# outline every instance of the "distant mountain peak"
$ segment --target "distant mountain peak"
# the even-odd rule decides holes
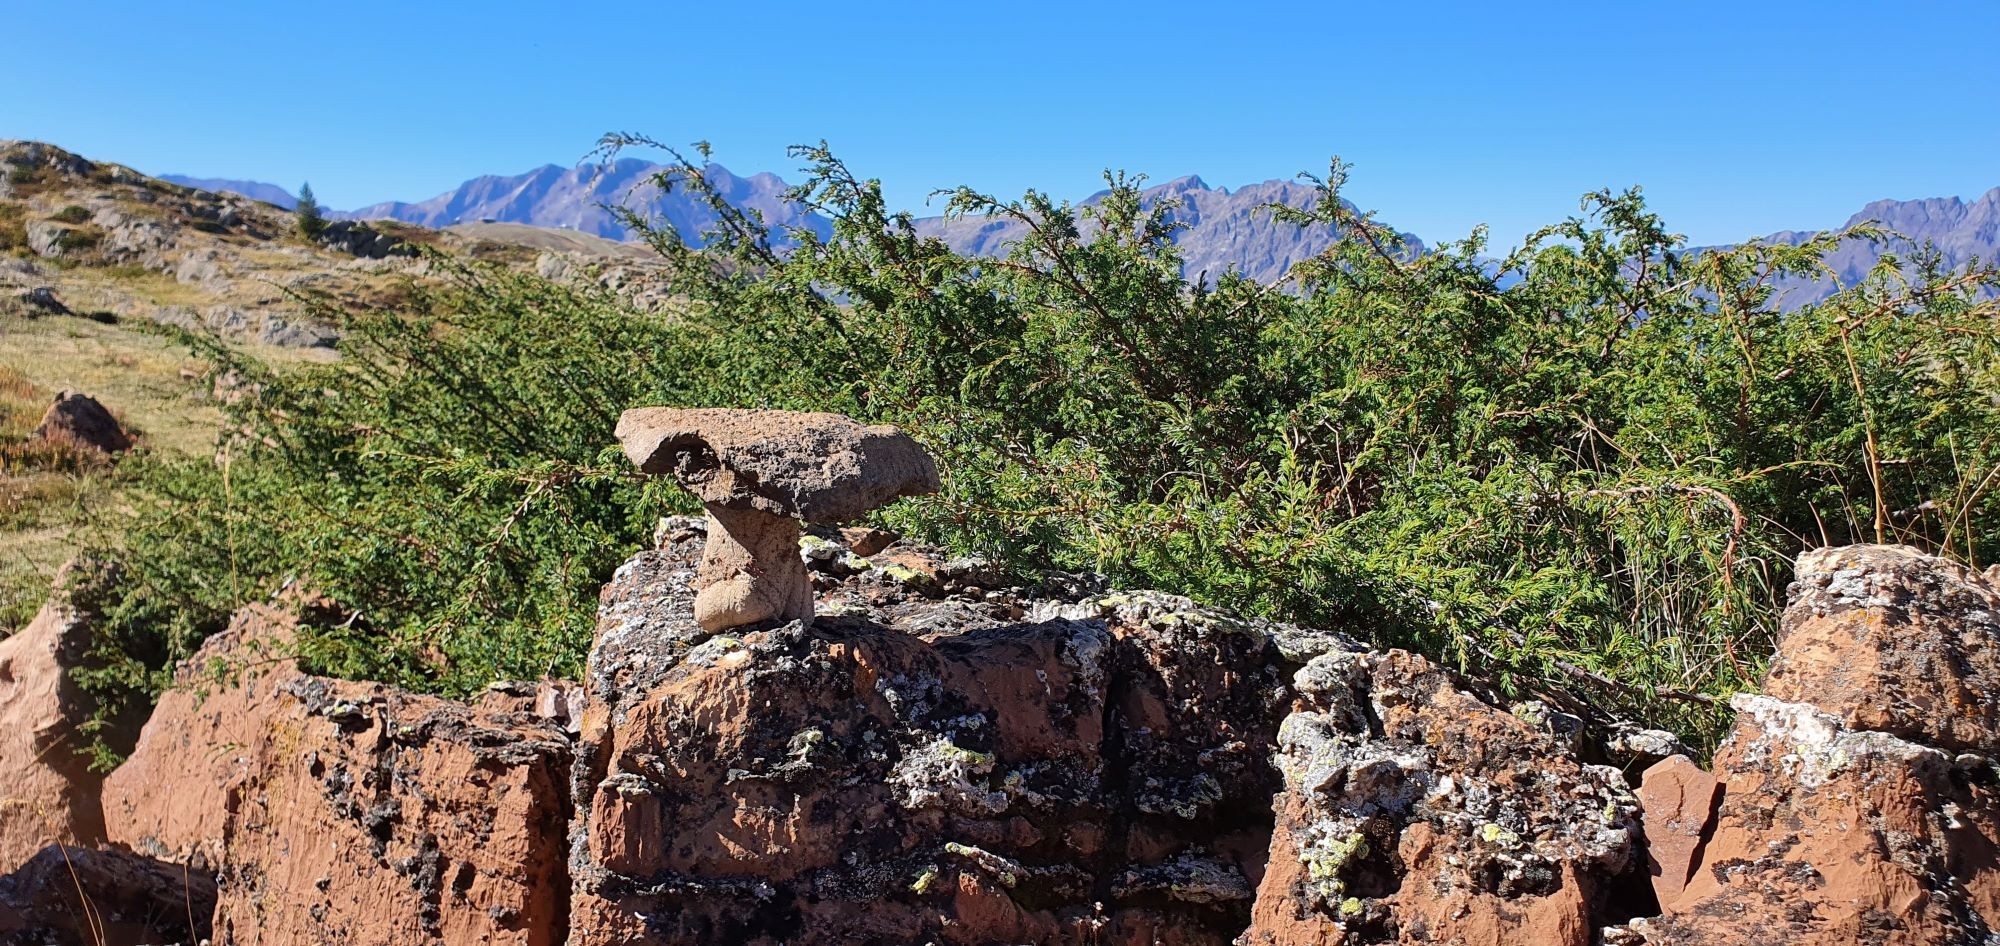
[[[297,204],[297,197],[284,187],[264,182],[216,178],[201,178],[178,174],[160,174],[158,179],[183,186],[214,192],[231,193],[272,204],[288,210],[294,209]]]

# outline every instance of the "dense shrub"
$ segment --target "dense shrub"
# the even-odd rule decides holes
[[[1495,261],[1479,235],[1417,256],[1338,198],[1338,164],[1312,210],[1279,209],[1290,220],[1337,224],[1345,238],[1275,288],[1227,275],[1206,286],[1182,278],[1172,203],[1142,204],[1138,179],[1114,178],[1100,201],[1078,208],[1035,193],[1007,202],[964,189],[947,195],[951,212],[1020,220],[1029,233],[1006,259],[963,258],[885,209],[880,190],[816,146],[797,198],[834,222],[831,236],[771,232],[706,189],[698,161],[682,161],[658,183],[707,196],[722,223],[704,235],[649,229],[681,304],[662,316],[629,312],[607,296],[476,266],[412,293],[407,308],[347,319],[342,361],[279,374],[213,344],[204,351],[247,382],[218,461],[153,462],[135,515],[115,526],[124,576],[110,597],[100,692],[143,701],[168,657],[184,653],[235,606],[296,578],[343,614],[306,642],[325,670],[462,693],[496,678],[579,671],[598,585],[682,496],[632,477],[609,443],[615,414],[638,403],[829,409],[906,426],[940,456],[946,491],[884,512],[887,524],[1028,570],[1084,568],[1293,621],[1340,624],[1594,714],[1633,714],[1706,740],[1720,717],[1714,700],[1757,679],[1796,552],[1827,543],[1901,540],[1975,560],[2000,542],[2000,433],[1993,272],[1896,259],[1820,306],[1784,313],[1772,304],[1773,280],[1817,274],[1818,254],[1861,230],[1790,245],[1689,253],[1632,192],[1590,194],[1581,212]]]

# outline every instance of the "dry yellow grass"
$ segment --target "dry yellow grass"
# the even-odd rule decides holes
[[[31,410],[36,419],[54,393],[66,389],[87,393],[103,403],[150,448],[190,452],[207,448],[220,424],[221,414],[212,403],[200,397],[200,388],[182,371],[195,372],[199,364],[167,340],[123,325],[107,325],[82,319],[51,318],[0,323],[0,372],[41,391],[39,405]]]
[[[0,319],[0,636],[24,624],[46,597],[57,568],[78,549],[81,528],[91,509],[116,500],[117,482],[111,464],[94,458],[36,450],[21,445],[57,392],[66,389],[88,393],[114,412],[146,449],[193,454],[211,450],[223,418],[215,404],[204,396],[206,388],[199,363],[167,340],[129,325],[108,325],[78,318]],[[275,358],[295,361],[308,356],[284,351]]]

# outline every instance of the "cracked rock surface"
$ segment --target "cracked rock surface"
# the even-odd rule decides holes
[[[477,943],[553,946],[566,938],[569,737],[560,721],[537,715],[532,684],[518,698],[498,690],[475,706],[384,686],[302,674],[287,656],[291,634],[284,613],[260,606],[240,613],[228,632],[209,639],[148,723],[131,758],[114,775],[106,798],[115,841],[142,854],[187,867],[190,877],[214,873],[213,941],[226,944]]]

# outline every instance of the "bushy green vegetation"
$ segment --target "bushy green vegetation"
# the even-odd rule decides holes
[[[399,310],[350,317],[339,363],[276,371],[214,345],[204,350],[242,381],[219,459],[151,462],[140,503],[110,530],[123,577],[109,587],[95,686],[112,704],[148,699],[169,657],[184,654],[235,607],[295,580],[335,605],[303,646],[321,669],[462,694],[496,678],[579,672],[600,582],[684,496],[633,477],[610,443],[616,413],[638,403],[827,409],[904,425],[940,457],[946,491],[884,511],[885,524],[1022,569],[1085,569],[1292,621],[1343,626],[1594,714],[1632,714],[1706,741],[1721,716],[1714,700],[1758,679],[1796,552],[1823,544],[1902,540],[1976,561],[2000,543],[2000,418],[1994,271],[1895,260],[1821,306],[1777,312],[1771,281],[1817,271],[1817,256],[1854,231],[1805,244],[1690,253],[1631,192],[1588,195],[1580,213],[1495,261],[1480,235],[1418,256],[1339,199],[1337,164],[1314,206],[1278,211],[1291,220],[1338,224],[1345,238],[1276,288],[1233,277],[1190,285],[1174,252],[1172,205],[1141,206],[1138,180],[1116,177],[1103,201],[1079,209],[1034,192],[1011,202],[964,190],[947,195],[951,212],[1018,219],[1029,233],[1006,259],[965,259],[884,208],[880,190],[816,146],[797,197],[834,222],[832,236],[772,233],[707,190],[696,159],[660,182],[706,195],[723,222],[702,237],[650,230],[683,303],[665,315],[629,312],[610,297],[468,263],[448,285],[414,287]]]

